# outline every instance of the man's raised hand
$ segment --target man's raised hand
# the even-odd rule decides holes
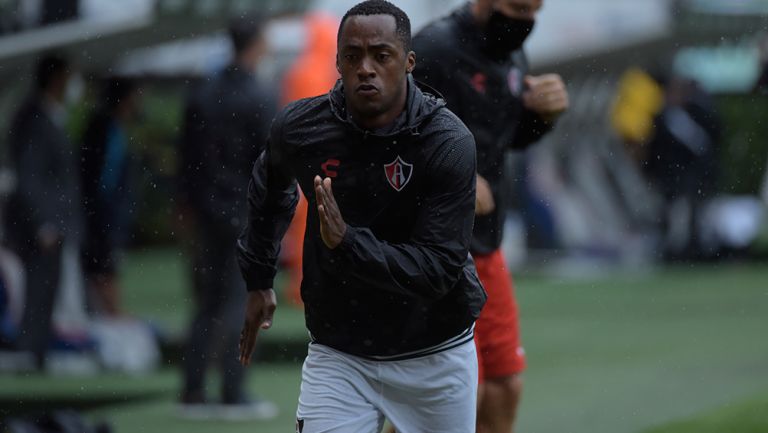
[[[564,83],[560,75],[554,74],[546,74],[539,76],[525,76],[524,81],[527,88],[523,94],[523,101],[526,108],[535,112],[548,121],[553,121],[569,107],[569,97]]]
[[[331,249],[336,248],[341,242],[347,230],[347,225],[343,219],[339,208],[332,191],[332,182],[330,178],[321,179],[319,176],[315,176],[314,183],[317,205],[317,209],[320,221],[320,231],[322,239],[326,246]]]

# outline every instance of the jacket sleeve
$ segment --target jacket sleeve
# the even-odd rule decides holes
[[[348,227],[342,243],[331,253],[340,260],[334,266],[373,289],[393,292],[419,298],[438,299],[450,291],[460,279],[467,260],[474,219],[476,157],[473,137],[468,133],[461,137],[449,139],[433,159],[427,169],[429,180],[408,242],[395,244],[379,240],[370,229],[361,227]]]
[[[553,129],[554,123],[543,120],[540,115],[533,111],[525,108],[521,100],[520,120],[510,140],[507,141],[507,147],[514,150],[523,150],[536,143],[545,135]],[[529,72],[529,61],[525,50],[518,50],[513,55],[513,62],[522,72],[525,77]]]
[[[55,201],[55,197],[51,197],[50,190],[45,181],[50,177],[49,170],[57,157],[58,150],[51,143],[50,130],[35,119],[26,119],[26,121],[18,123],[12,136],[13,146],[16,151],[16,157],[17,195],[24,210],[22,211],[28,222],[28,226],[35,232],[39,231],[42,226],[48,225],[61,230],[56,213],[51,204]]]
[[[545,121],[536,113],[523,107],[520,122],[516,129],[512,138],[508,143],[508,148],[516,150],[522,150],[527,148],[538,141],[546,134],[552,130],[554,123]]]
[[[292,219],[298,200],[298,189],[287,163],[288,159],[284,148],[285,144],[282,139],[284,111],[273,122],[266,149],[254,164],[248,190],[248,216],[246,225],[237,242],[237,259],[248,291],[272,289],[276,271],[276,264],[282,239]]]

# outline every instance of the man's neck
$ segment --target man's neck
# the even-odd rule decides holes
[[[353,122],[361,128],[368,131],[373,131],[386,128],[394,123],[399,116],[405,111],[405,107],[403,105],[403,109],[397,112],[386,113],[373,117],[365,118],[356,116],[350,111],[350,117]]]
[[[374,116],[366,117],[354,112],[348,104],[347,106],[347,110],[353,122],[363,129],[371,131],[385,128],[389,126],[406,110],[409,88],[410,83],[406,83],[405,90],[399,100],[395,107],[399,107],[399,109],[394,109]]]

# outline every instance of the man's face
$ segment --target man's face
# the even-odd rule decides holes
[[[372,121],[387,114],[394,114],[393,118],[399,114],[404,103],[407,86],[407,73],[411,72],[415,64],[415,56],[413,52],[406,52],[402,42],[397,36],[395,17],[388,15],[351,16],[344,23],[338,44],[337,67],[342,79],[347,103],[353,114],[360,117],[362,121]]]
[[[535,20],[537,14],[543,5],[543,0],[478,0],[479,5],[484,11],[488,15],[495,10],[510,18]]]

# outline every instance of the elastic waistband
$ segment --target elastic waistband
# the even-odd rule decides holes
[[[436,345],[426,348],[405,353],[387,356],[366,355],[354,354],[349,354],[357,357],[373,361],[379,361],[383,362],[398,361],[413,359],[432,355],[458,347],[473,340],[474,336],[474,324],[458,335]],[[310,332],[310,337],[313,344],[315,341]]]

